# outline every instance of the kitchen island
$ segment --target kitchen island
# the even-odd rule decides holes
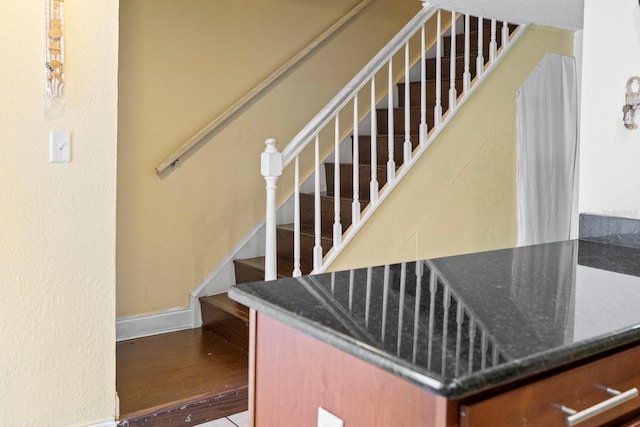
[[[316,426],[319,406],[344,420],[344,426],[428,426],[605,425],[634,425],[640,414],[640,250],[589,241],[569,241],[278,280],[237,285],[228,295],[251,308],[250,405],[256,426],[289,425]]]

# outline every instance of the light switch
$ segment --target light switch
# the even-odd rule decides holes
[[[343,420],[321,407],[319,407],[318,412],[317,427],[344,427],[344,423]]]
[[[71,136],[70,132],[60,131],[50,131],[49,137],[50,159],[50,163],[67,163],[71,161]]]

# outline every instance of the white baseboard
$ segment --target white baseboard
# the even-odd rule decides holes
[[[118,319],[116,322],[116,341],[120,341],[171,332],[192,328],[195,326],[194,317],[194,310],[190,307],[179,309],[174,309],[148,315],[136,316]]]

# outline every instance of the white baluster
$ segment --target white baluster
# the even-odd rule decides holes
[[[438,9],[437,16],[437,30],[436,34],[437,38],[436,47],[436,92],[434,112],[434,128],[439,128],[442,122],[442,102],[441,97],[442,87],[441,89],[442,81],[441,69],[442,49],[441,24],[441,11]]]
[[[360,221],[360,214],[361,208],[359,191],[360,187],[359,180],[359,174],[360,170],[359,165],[359,133],[358,124],[359,120],[358,111],[358,95],[357,92],[354,96],[354,111],[353,124],[354,128],[353,139],[353,145],[352,149],[353,153],[353,190],[352,213],[352,223],[355,227]]]
[[[333,246],[337,248],[341,245],[342,237],[342,228],[340,216],[341,201],[340,198],[340,140],[339,117],[337,113],[335,119],[335,149],[334,154],[335,158],[334,177],[334,214],[333,237]]]
[[[508,23],[505,21],[503,21],[502,32],[502,48],[504,49],[507,45],[509,42],[509,32]]]
[[[490,48],[490,60],[492,63],[495,59],[497,50],[496,27],[496,20],[492,18],[491,23]]]
[[[276,228],[276,199],[277,179],[282,173],[282,155],[277,149],[277,140],[270,138],[265,141],[266,147],[265,151],[261,155],[261,173],[266,182],[266,226],[265,251],[265,280],[275,280],[277,277],[277,251]]]
[[[483,74],[484,68],[483,45],[483,18],[478,16],[478,49],[476,65],[476,75],[479,79]]]
[[[450,82],[449,97],[449,109],[451,113],[456,107],[457,91],[455,86],[456,80],[456,13],[452,12],[451,22],[450,65],[450,74],[449,78]]]
[[[375,74],[371,80],[371,149],[371,171],[370,192],[369,199],[370,203],[375,204],[378,199],[379,185],[377,179],[377,116],[375,107],[376,105],[376,97]]]
[[[314,238],[315,242],[313,254],[314,254],[314,269],[317,273],[322,267],[323,249],[321,243],[321,199],[320,195],[321,191],[320,186],[320,171],[319,148],[319,136],[316,134],[315,141],[315,157],[314,196],[314,207],[315,211],[314,220]]]
[[[403,148],[404,162],[406,164],[410,163],[412,151],[412,144],[410,140],[411,124],[410,117],[411,113],[410,106],[410,87],[409,64],[409,42],[405,46],[405,89],[404,98],[405,110],[404,108],[405,116],[405,139]]]
[[[395,179],[395,172],[394,149],[395,140],[394,131],[394,92],[392,64],[392,60],[389,60],[388,71],[388,99],[389,103],[388,110],[388,151],[387,174],[387,181],[390,185]]]
[[[492,341],[492,349],[493,347],[492,356],[492,366],[497,366],[499,361],[499,351],[495,341]]]
[[[426,138],[428,130],[428,126],[426,120],[426,37],[424,24],[421,29],[421,111],[420,130],[419,128],[420,135],[419,137],[420,145],[423,146],[426,144]]]
[[[471,79],[470,66],[470,15],[466,13],[465,18],[465,35],[464,58],[464,63],[463,86],[463,93],[468,93],[470,86]]]
[[[295,277],[300,277],[302,274],[300,267],[300,217],[300,194],[299,171],[299,156],[296,156],[295,161],[294,182],[294,242],[294,270],[292,276]]]

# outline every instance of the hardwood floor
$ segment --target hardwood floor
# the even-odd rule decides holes
[[[247,410],[248,352],[209,331],[198,328],[189,330],[125,341],[116,344],[117,364],[116,386],[120,401],[120,421],[127,420],[129,426],[173,425],[173,420],[181,425],[194,425]]]

